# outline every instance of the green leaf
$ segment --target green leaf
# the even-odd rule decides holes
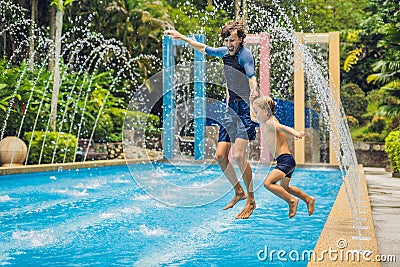
[[[59,10],[63,10],[64,8],[64,7],[59,0],[53,0],[50,5],[53,6],[57,6],[55,7]]]
[[[64,3],[64,7],[65,7],[74,2],[76,0],[66,0]]]

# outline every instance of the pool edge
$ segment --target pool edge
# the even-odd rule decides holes
[[[101,167],[112,166],[141,163],[158,162],[174,162],[174,160],[168,160],[157,158],[152,158],[151,157],[144,159],[124,159],[102,160],[87,161],[83,162],[65,163],[47,164],[31,165],[27,165],[7,167],[0,167],[0,176],[15,174],[23,174],[36,172],[55,171],[60,169],[65,170],[72,169]],[[337,169],[338,167],[337,165],[309,163],[299,164],[298,163],[297,167],[302,168],[310,168],[314,169],[325,168],[330,168]],[[214,159],[198,161],[200,160],[186,160],[186,162],[191,163],[195,163],[204,162],[212,164],[218,164]],[[248,161],[251,163],[263,164],[256,161]],[[271,166],[271,163],[265,163],[265,166]]]
[[[129,164],[142,163],[154,162],[155,160],[151,158],[146,159],[133,159],[125,160],[127,159],[115,160],[100,160],[80,162],[70,163],[50,164],[30,165],[7,167],[0,167],[0,176],[8,175],[13,174],[21,174],[37,172],[56,171],[60,169],[65,170],[71,169],[86,168],[90,168],[112,166],[116,166]]]
[[[380,262],[373,261],[379,253],[378,246],[373,223],[371,206],[369,197],[367,187],[363,166],[359,164],[360,180],[360,197],[362,202],[363,218],[362,225],[369,228],[361,230],[362,236],[370,238],[370,240],[361,240],[353,239],[357,232],[353,226],[354,222],[346,192],[345,183],[342,184],[330,213],[314,249],[316,259],[311,259],[308,264],[307,267],[322,266],[383,266]],[[360,261],[349,252],[352,250],[359,250],[361,241],[363,251],[367,250],[372,251],[372,255],[369,257],[370,261],[366,260],[360,255]],[[329,257],[330,250],[333,256]],[[343,248],[340,247],[345,244],[348,244]],[[320,256],[325,252],[324,257]],[[340,241],[340,246],[337,245]]]

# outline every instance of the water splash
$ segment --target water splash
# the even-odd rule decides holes
[[[152,55],[148,56],[144,55],[132,58],[129,52],[122,43],[114,39],[108,39],[98,33],[92,32],[86,28],[89,24],[92,16],[88,15],[88,20],[83,23],[74,22],[77,26],[82,23],[83,27],[73,27],[61,37],[62,48],[61,56],[65,61],[62,67],[59,83],[63,84],[65,77],[72,74],[76,76],[74,81],[67,81],[71,89],[64,93],[65,101],[58,102],[57,131],[73,134],[78,138],[94,138],[95,132],[108,100],[112,94],[124,91],[124,81],[129,81],[134,89],[143,78],[138,72],[142,60],[148,60],[150,68],[159,65],[160,60]],[[6,70],[13,64],[19,64],[19,60],[25,58],[27,48],[33,39],[36,47],[32,56],[36,59],[34,66],[37,70],[33,77],[27,102],[23,111],[18,129],[18,138],[26,131],[30,130],[32,134],[28,146],[27,165],[31,155],[32,143],[35,131],[44,131],[44,141],[40,144],[41,148],[38,163],[40,164],[44,158],[43,152],[50,126],[49,116],[42,112],[48,104],[48,97],[51,92],[49,88],[53,83],[53,73],[51,73],[44,85],[38,85],[38,80],[42,78],[54,50],[54,42],[45,36],[41,29],[34,25],[34,34],[30,37],[28,33],[32,24],[29,19],[25,19],[25,15],[28,11],[16,4],[8,2],[0,2],[1,26],[0,36],[5,40],[7,36],[13,36],[15,43],[13,51],[3,51],[9,53]],[[89,130],[83,128],[88,122],[87,106],[90,92],[96,89],[92,83],[98,72],[109,72],[110,85],[107,93],[101,101],[100,107],[96,114],[90,114],[94,117],[93,127]],[[27,79],[27,75],[32,75],[25,65],[21,70],[17,84],[13,89],[6,113],[6,117],[2,120],[0,141],[3,137],[10,122],[10,115],[21,92],[21,81]],[[60,149],[55,145],[50,158],[50,163],[56,163],[55,157]],[[34,118],[32,125],[27,125],[27,115]],[[83,84],[78,84],[81,75],[86,75]],[[61,136],[57,134],[55,142],[57,144]],[[37,94],[38,90],[43,91],[40,98]],[[61,162],[66,162],[66,152]],[[120,100],[120,106],[125,105]],[[67,124],[71,126],[65,130]],[[131,93],[123,92],[129,96]],[[79,106],[80,101],[84,106]],[[35,116],[31,112],[36,112]],[[42,128],[38,129],[39,124]]]

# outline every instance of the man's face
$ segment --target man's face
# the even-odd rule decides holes
[[[230,55],[235,55],[238,51],[240,47],[241,41],[242,41],[241,38],[238,37],[237,32],[236,30],[235,30],[231,32],[229,36],[224,39],[224,43],[225,45],[228,49]]]

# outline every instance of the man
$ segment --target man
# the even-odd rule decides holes
[[[245,156],[246,149],[250,141],[255,139],[256,135],[255,126],[257,125],[250,119],[250,107],[249,100],[258,97],[257,84],[255,73],[254,58],[251,52],[243,46],[244,40],[246,36],[243,24],[239,21],[231,21],[223,27],[221,34],[225,46],[217,48],[211,47],[189,38],[174,30],[166,30],[165,35],[170,36],[175,39],[180,39],[186,42],[195,49],[211,56],[221,57],[224,63],[225,74],[227,83],[227,112],[221,124],[215,158],[227,178],[235,189],[235,195],[232,200],[224,209],[232,208],[238,201],[247,199],[245,207],[236,217],[244,219],[248,218],[256,207],[254,196],[252,180],[252,170]],[[229,159],[229,152],[232,144],[234,144],[234,149],[232,157],[233,161],[237,164],[241,172],[247,191],[247,195],[238,180],[235,169]]]

